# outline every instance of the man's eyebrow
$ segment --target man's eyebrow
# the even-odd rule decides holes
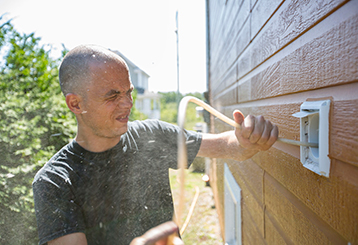
[[[110,97],[116,94],[120,94],[123,92],[116,90],[112,89],[104,95],[106,96],[104,97]],[[132,92],[134,90],[134,86],[132,86],[124,93],[128,92]]]

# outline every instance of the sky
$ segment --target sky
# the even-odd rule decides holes
[[[80,44],[97,44],[113,50],[118,50],[141,69],[150,75],[149,82],[149,90],[156,92],[177,91],[177,45],[176,24],[176,12],[178,12],[179,60],[179,91],[184,94],[191,92],[206,92],[206,55],[205,0],[58,0],[0,0],[0,15],[6,14],[3,18],[7,20],[12,18],[12,23],[17,31],[28,34],[34,32],[36,37],[40,37],[42,44],[51,44],[53,48],[52,56],[59,57],[63,45],[70,50]]]

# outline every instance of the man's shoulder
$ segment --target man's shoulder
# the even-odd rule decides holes
[[[69,160],[69,156],[71,156],[70,152],[73,145],[73,141],[60,149],[57,153],[53,155],[50,159],[35,175],[33,183],[34,183],[47,177],[56,173],[58,176],[58,173],[66,174],[66,170],[71,169],[71,161]],[[62,176],[63,178],[67,178],[68,177]]]
[[[167,122],[162,121],[157,119],[148,119],[144,120],[139,120],[128,122],[129,130],[137,130],[148,131],[157,130],[164,131],[168,129],[175,130],[177,130],[178,127],[174,125]]]

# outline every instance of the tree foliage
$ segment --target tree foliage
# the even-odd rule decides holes
[[[38,240],[35,220],[32,187],[32,182],[35,174],[49,159],[53,154],[74,137],[76,126],[75,118],[68,109],[63,98],[58,81],[58,71],[59,59],[50,58],[50,46],[40,46],[40,40],[33,33],[28,35],[17,32],[10,21],[6,22],[0,17],[1,28],[0,33],[0,51],[2,55],[0,65],[0,196],[0,244],[36,244]]]
[[[135,102],[137,98],[138,91],[135,88],[132,93],[133,101],[133,108],[132,106],[131,112],[129,118],[130,121],[139,120],[143,120],[148,118],[145,114],[141,113],[135,106]]]
[[[161,96],[160,102],[161,104],[161,120],[171,123],[175,124],[177,123],[178,111],[178,105],[177,98],[179,98],[179,102],[184,96],[191,96],[204,100],[204,98],[202,94],[197,92],[195,93],[190,93],[183,95],[181,93],[177,94],[176,92],[158,92]],[[187,108],[186,115],[186,128],[190,130],[193,130],[193,128],[197,122],[203,122],[203,118],[199,117],[197,117],[196,109],[197,105],[192,103],[189,103]]]

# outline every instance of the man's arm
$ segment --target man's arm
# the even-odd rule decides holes
[[[203,134],[202,142],[197,156],[217,158],[228,158],[242,161],[250,158],[258,152],[263,150],[267,150],[274,144],[278,137],[278,130],[277,126],[272,124],[269,120],[267,120],[262,116],[255,117],[250,115],[245,118],[240,111],[235,111],[233,115],[234,115],[235,122],[241,125],[241,129],[236,128],[235,131],[230,131],[219,134]]]

